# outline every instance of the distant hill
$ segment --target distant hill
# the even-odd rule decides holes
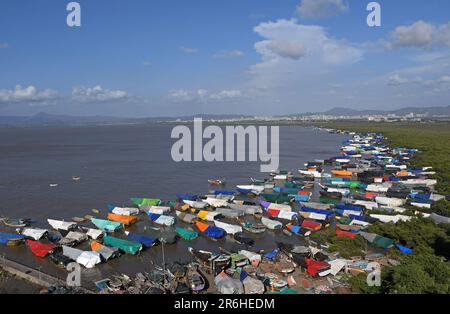
[[[47,125],[51,126],[76,125],[98,125],[113,124],[117,125],[122,124],[134,124],[153,123],[161,121],[191,120],[195,117],[203,118],[204,120],[243,119],[252,119],[254,116],[235,114],[201,114],[188,116],[170,117],[153,117],[131,118],[126,118],[102,116],[78,116],[54,115],[41,112],[32,116],[0,116],[0,126],[30,126]],[[305,113],[293,115],[282,115],[283,117],[290,116],[305,116],[319,114],[338,116],[382,115],[393,114],[401,116],[411,113],[420,114],[428,113],[429,117],[438,116],[443,116],[450,117],[450,106],[444,107],[416,107],[404,108],[392,111],[374,110],[360,110],[337,107],[324,112],[317,113]]]

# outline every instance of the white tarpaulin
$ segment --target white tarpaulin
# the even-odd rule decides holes
[[[67,231],[72,228],[76,226],[76,223],[74,222],[69,222],[61,221],[57,220],[47,219],[48,223],[55,229],[65,230]]]
[[[129,208],[115,207],[112,211],[112,213],[119,215],[128,216],[134,215],[138,215],[139,213],[139,209],[135,208]]]
[[[100,254],[96,252],[90,251],[84,251],[77,249],[65,246],[62,246],[63,250],[63,255],[70,258],[71,259],[84,266],[87,268],[92,268],[97,264],[101,263],[101,261]]]
[[[97,229],[89,228],[87,232],[86,231],[86,235],[90,238],[94,240],[98,239],[103,233],[103,231],[99,229]]]
[[[26,228],[22,230],[21,234],[27,237],[29,237],[37,241],[41,239],[47,232],[47,230],[45,229],[38,229],[30,228]]]
[[[234,225],[218,221],[214,221],[214,222],[217,228],[218,227],[223,229],[228,233],[226,234],[230,234],[234,235],[236,233],[243,232],[243,230],[241,226]]]

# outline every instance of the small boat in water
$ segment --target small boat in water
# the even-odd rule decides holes
[[[268,229],[273,230],[279,230],[281,229],[283,225],[281,222],[277,221],[264,217],[262,217],[261,220],[262,224],[268,228]]]
[[[105,236],[103,241],[104,245],[105,245],[117,248],[127,253],[135,255],[141,251],[142,249],[142,244],[134,241],[131,241],[118,238],[109,236]]]
[[[138,234],[131,232],[125,231],[125,233],[127,236],[129,240],[140,243],[144,248],[148,248],[154,246],[156,243],[158,239],[154,237],[143,235]]]
[[[16,246],[23,242],[25,238],[23,235],[0,232],[0,243],[9,246]]]
[[[244,230],[254,234],[260,234],[265,232],[266,231],[266,227],[264,224],[255,222],[244,222],[243,221],[242,226]]]
[[[175,229],[178,235],[185,240],[189,240],[188,241],[196,239],[198,237],[198,233],[192,230],[180,227],[176,227],[176,229]]]
[[[254,240],[249,237],[245,236],[243,233],[236,233],[233,235],[233,239],[237,242],[241,244],[248,245],[248,246],[252,246],[254,244]]]
[[[44,257],[50,254],[54,251],[56,247],[54,244],[48,243],[42,243],[37,241],[31,240],[27,240],[26,242],[33,254],[39,257]]]
[[[206,267],[210,272],[216,273],[225,269],[229,266],[231,259],[229,255],[213,253],[208,251],[201,250],[197,250],[189,246],[188,249],[189,253],[194,256],[197,261],[202,265]]]
[[[226,180],[224,179],[209,179],[208,182],[211,185],[218,186],[222,186],[226,184]]]
[[[14,219],[2,218],[2,220],[5,225],[6,226],[14,228],[23,228],[29,226],[31,221],[30,219]]]
[[[195,223],[200,232],[209,238],[214,239],[218,239],[222,238],[226,235],[226,231],[223,229],[215,226],[211,226],[205,223],[200,221],[196,221]]]
[[[191,263],[188,267],[186,275],[188,283],[189,289],[193,292],[199,292],[205,289],[206,285],[206,280],[204,276],[202,275],[198,269],[198,267],[192,264]]]

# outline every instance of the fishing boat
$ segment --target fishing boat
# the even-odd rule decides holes
[[[228,201],[225,199],[216,198],[211,197],[207,197],[205,200],[205,202],[209,204],[211,206],[217,208],[221,207],[225,207],[228,205]]]
[[[189,264],[188,267],[186,275],[187,280],[189,288],[193,293],[199,292],[205,289],[206,287],[206,280],[205,278],[198,269],[198,267],[192,264]]]
[[[226,180],[224,179],[209,179],[208,182],[211,185],[218,186],[222,186],[226,184]]]
[[[46,229],[32,228],[25,228],[21,230],[20,229],[20,233],[25,236],[25,237],[30,238],[36,241],[40,240],[43,237],[48,233],[48,230]]]
[[[135,216],[127,216],[110,213],[109,213],[107,217],[109,221],[117,222],[121,223],[127,226],[128,226],[137,222],[138,220],[139,219]]]
[[[189,241],[192,240],[196,239],[198,237],[198,233],[192,230],[180,227],[176,227],[175,229],[178,235],[185,240]]]
[[[88,236],[84,233],[75,231],[69,231],[63,238],[59,240],[58,244],[62,246],[74,246],[79,244],[88,240]]]
[[[329,192],[324,190],[320,190],[322,191],[319,191],[320,195],[326,198],[337,200],[343,199],[342,198],[342,194],[338,192]]]
[[[67,222],[58,220],[48,219],[47,218],[47,222],[56,230],[66,230],[66,231],[74,229],[77,225],[75,222]]]
[[[311,231],[303,228],[297,225],[289,224],[286,225],[287,230],[288,230],[293,234],[299,235],[300,236],[304,236],[306,237],[310,235],[311,233]]]
[[[179,200],[186,200],[195,201],[199,198],[198,195],[187,194],[181,193],[177,193],[176,196]]]
[[[98,252],[90,251],[84,251],[70,247],[66,246],[62,246],[63,252],[62,254],[67,257],[74,261],[78,262],[77,263],[82,265],[89,269],[94,267],[98,264],[101,263],[101,258],[99,253]]]
[[[129,240],[142,244],[143,248],[148,248],[153,246],[157,243],[158,239],[157,238],[144,235],[142,235],[127,231],[125,231],[125,233]]]
[[[190,224],[192,224],[197,217],[196,215],[188,213],[185,213],[180,211],[176,211],[175,213],[179,220],[183,221],[184,222]]]
[[[99,253],[104,261],[108,261],[109,260],[117,257],[120,256],[120,250],[117,248],[104,245],[96,241],[92,241],[90,245],[91,246],[91,250]]]
[[[132,207],[119,207],[112,205],[110,206],[108,206],[110,210],[111,213],[118,215],[127,216],[138,215],[139,213],[139,209]],[[144,206],[146,205],[142,205],[140,206]]]
[[[56,247],[54,244],[48,243],[42,243],[37,241],[31,240],[26,240],[26,242],[32,253],[38,257],[42,257],[42,258],[48,255],[49,254],[53,253]]]
[[[58,266],[62,268],[66,269],[67,265],[71,263],[72,261],[72,259],[63,255],[62,252],[54,252],[48,255],[51,261]]]
[[[232,209],[242,211],[247,215],[252,215],[264,213],[260,206],[256,205],[249,205],[241,204],[231,203],[227,205],[229,206],[228,207]]]
[[[275,210],[281,211],[281,210],[289,212],[293,210],[292,209],[290,205],[273,203],[265,201],[261,199],[260,198],[259,202],[263,208],[264,207],[267,210],[265,211],[272,210],[270,209]]]
[[[212,226],[197,220],[195,223],[197,228],[201,231],[200,232],[209,238],[214,239],[219,239],[225,236],[227,232],[223,229],[218,227]]]
[[[233,239],[237,242],[244,245],[251,246],[254,244],[254,240],[249,237],[245,236],[241,231],[240,233],[236,233],[233,235]]]
[[[9,246],[16,246],[24,241],[25,237],[23,235],[0,232],[0,243]]]
[[[212,222],[224,216],[218,212],[212,211],[201,210],[197,213],[197,217],[202,220],[206,221],[210,221]]]
[[[15,219],[3,218],[2,220],[5,225],[6,226],[14,228],[23,228],[29,226],[31,221],[30,219]]]
[[[341,177],[351,177],[353,176],[353,172],[346,170],[332,170],[331,172],[334,176]]]
[[[235,210],[230,208],[226,208],[220,207],[221,208],[216,208],[215,212],[220,214],[225,217],[230,218],[237,218],[243,216],[244,216],[244,212],[239,210]]]
[[[265,232],[266,231],[266,227],[264,224],[255,222],[244,222],[243,221],[242,226],[244,230],[254,234],[260,234]]]
[[[191,207],[198,209],[202,209],[208,206],[208,203],[200,201],[184,200],[183,201],[183,202]]]
[[[152,198],[131,198],[131,200],[135,206],[144,205],[154,206],[158,206],[161,202],[161,200],[160,199]]]
[[[241,226],[234,225],[230,224],[215,220],[214,222],[215,226],[222,229],[226,231],[227,234],[233,235],[237,233],[242,233],[243,230]]]
[[[146,212],[147,214],[151,213],[153,214],[157,214],[161,215],[169,213],[171,211],[171,207],[165,206],[155,206],[141,205],[140,208],[140,210]]]
[[[78,176],[72,176],[72,180],[75,181],[79,181],[81,178]]]
[[[257,195],[263,192],[265,188],[264,186],[261,186],[253,184],[254,185],[237,185],[236,187],[239,189],[252,191],[252,193],[257,194]]]
[[[150,220],[159,225],[166,226],[172,226],[175,222],[175,218],[171,216],[163,215],[148,213]]]
[[[281,222],[277,221],[264,217],[262,217],[261,220],[262,224],[268,228],[268,229],[273,230],[279,230],[281,229],[283,225]]]
[[[141,251],[142,249],[142,244],[137,242],[133,241],[126,240],[110,236],[105,236],[103,240],[104,245],[105,245],[117,248],[126,253],[135,255]]]
[[[124,224],[120,222],[116,222],[108,220],[98,219],[96,218],[92,218],[91,221],[96,227],[104,231],[109,232],[113,232],[124,228]]]
[[[191,247],[188,247],[188,252],[195,257],[195,258],[201,265],[205,266],[208,270],[214,274],[228,268],[231,259],[229,255],[213,253],[208,251],[201,250],[197,250]]]

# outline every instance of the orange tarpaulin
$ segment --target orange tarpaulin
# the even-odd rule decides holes
[[[98,251],[102,246],[102,244],[98,243],[100,242],[94,241],[92,242],[91,243],[91,247],[92,251]]]
[[[107,218],[112,221],[120,222],[126,225],[129,225],[134,223],[137,222],[138,218],[134,216],[126,216],[109,213]]]
[[[401,171],[399,172],[397,172],[396,175],[398,177],[405,177],[410,175],[409,172]]]
[[[200,221],[196,221],[196,225],[201,232],[204,232],[209,226],[209,225]]]
[[[300,191],[299,190],[298,195],[311,195],[311,192],[305,191]]]
[[[333,170],[331,171],[333,175],[340,176],[351,176],[354,174],[350,171],[344,170]]]

